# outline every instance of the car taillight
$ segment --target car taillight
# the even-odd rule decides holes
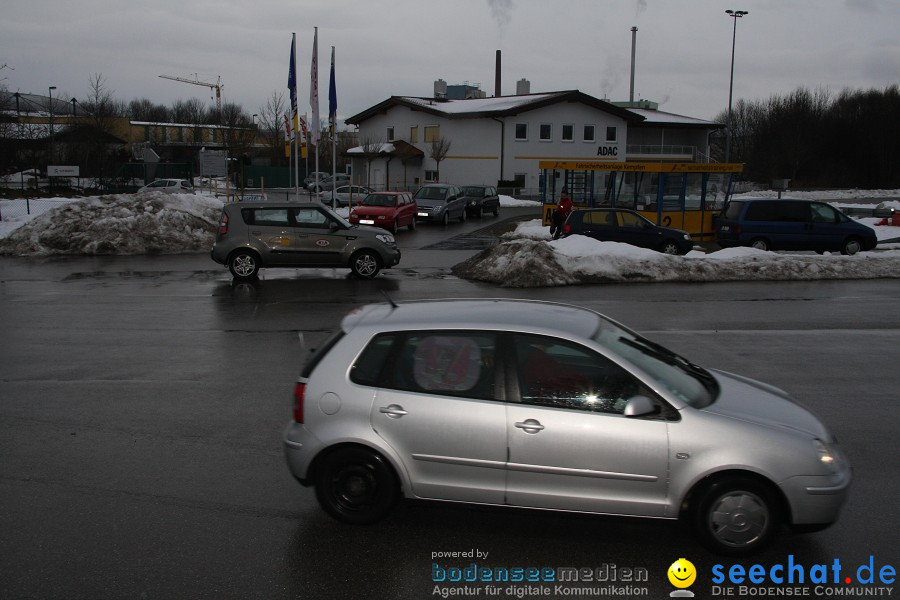
[[[294,389],[294,419],[296,423],[304,424],[304,410],[305,388],[306,383],[297,382]]]
[[[219,229],[219,235],[223,236],[228,234],[228,222],[229,220],[227,214],[223,213],[220,220]]]
[[[565,224],[563,229],[564,233],[564,235],[569,236],[567,235],[571,234],[572,229],[571,225],[567,224]]]

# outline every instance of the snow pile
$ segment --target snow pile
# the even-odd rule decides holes
[[[29,217],[27,222],[10,231],[8,236],[0,240],[0,254],[25,255],[67,254],[72,255],[129,255],[196,252],[211,249],[223,202],[213,198],[188,194],[168,194],[153,192],[139,195],[123,194],[92,197],[66,202],[39,215]]]
[[[900,278],[900,250],[861,253],[855,256],[832,254],[766,252],[748,248],[726,249],[708,253],[696,249],[685,256],[670,256],[655,251],[615,242],[602,242],[583,236],[576,236],[550,241],[548,231],[538,219],[519,224],[515,231],[505,235],[505,242],[484,251],[455,267],[452,273],[463,278],[486,282],[506,287],[535,287],[612,282],[645,282],[654,281],[685,282]]]

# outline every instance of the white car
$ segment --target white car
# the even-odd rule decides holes
[[[358,205],[371,191],[367,187],[355,185],[343,185],[330,192],[324,192],[319,199],[322,203],[330,206],[335,199],[338,206]]]
[[[136,193],[157,192],[187,194],[194,194],[194,187],[188,180],[182,179],[158,179],[138,189]]]

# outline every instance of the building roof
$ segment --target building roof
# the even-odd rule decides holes
[[[511,116],[539,108],[563,102],[579,102],[617,116],[633,123],[642,122],[646,117],[575,90],[565,91],[487,98],[457,99],[439,99],[424,97],[394,96],[364,111],[345,120],[347,124],[357,125],[369,118],[386,111],[396,106],[405,106],[411,109],[451,119]]]
[[[369,157],[374,155],[381,156],[393,156],[398,157],[404,160],[411,159],[415,159],[424,157],[424,152],[412,145],[402,140],[394,140],[384,143],[380,143],[379,148],[368,148],[365,146],[359,146],[348,149],[343,154],[347,156],[356,157]]]
[[[723,128],[725,125],[711,121],[704,120],[651,109],[646,109],[630,108],[629,111],[644,117],[644,120],[637,125],[648,127],[658,126],[681,127],[694,127],[710,129]]]

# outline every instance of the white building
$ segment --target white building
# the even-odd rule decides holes
[[[688,162],[708,160],[710,133],[723,127],[719,124],[658,111],[653,103],[637,102],[638,108],[624,108],[575,90],[486,98],[458,99],[394,96],[346,120],[359,128],[360,146],[348,152],[352,159],[354,180],[381,189],[413,189],[424,183],[436,181],[456,183],[497,185],[501,181],[515,181],[515,187],[535,191],[541,186],[539,161],[607,160],[616,162],[633,161],[667,161]],[[439,163],[435,160],[431,145],[443,139],[450,149]]]

